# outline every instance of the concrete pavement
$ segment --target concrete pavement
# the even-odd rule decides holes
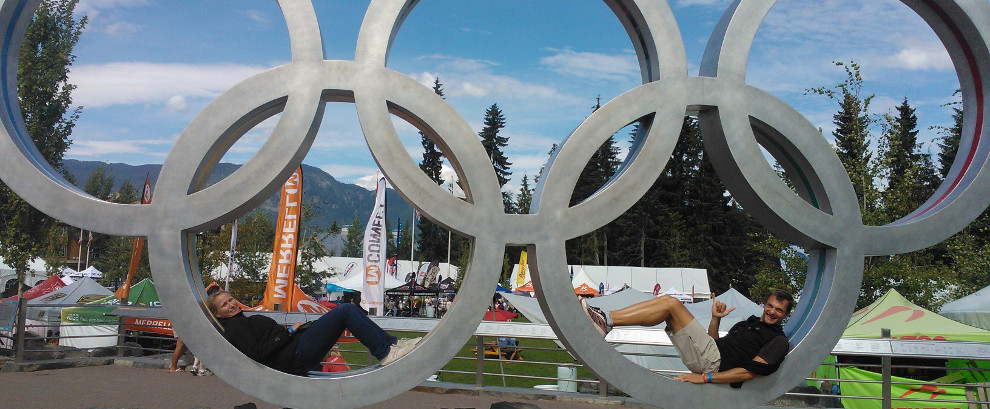
[[[225,408],[232,409],[252,402],[260,409],[276,409],[281,408],[246,394],[229,385],[217,376],[193,376],[188,372],[170,373],[163,369],[128,366],[124,360],[114,365],[89,366],[28,372],[0,372],[0,408],[47,409],[133,408],[138,409]],[[519,405],[515,407],[547,409],[642,408],[646,406],[618,398],[601,399],[593,396],[553,393],[535,394],[521,393],[526,390],[507,388],[488,388],[478,390],[466,385],[431,383],[396,397],[368,407],[377,409],[394,408],[489,408],[496,402],[516,402],[533,406]]]

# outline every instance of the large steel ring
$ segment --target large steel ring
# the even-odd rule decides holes
[[[562,341],[602,378],[638,399],[664,406],[752,407],[783,393],[820,363],[840,336],[858,293],[864,254],[905,252],[932,245],[963,228],[986,207],[988,151],[984,126],[990,6],[983,0],[904,1],[931,25],[952,56],[964,94],[964,140],[945,184],[919,209],[895,223],[880,227],[863,226],[849,179],[830,146],[807,120],[781,101],[744,83],[746,59],[757,28],[774,0],[736,1],[721,19],[705,53],[700,77],[687,77],[683,43],[666,1],[606,0],[627,30],[639,57],[644,85],[623,94],[593,114],[568,138],[548,165],[529,215],[504,215],[498,185],[485,153],[467,123],[429,89],[385,67],[392,40],[416,1],[372,1],[361,29],[354,61],[324,61],[318,24],[311,4],[303,0],[280,0],[290,35],[293,62],[254,76],[221,95],[193,120],[165,161],[151,206],[117,205],[93,199],[63,180],[38,154],[24,128],[15,92],[18,47],[39,0],[8,1],[0,5],[2,100],[0,139],[0,178],[36,208],[67,223],[111,234],[149,237],[153,272],[175,328],[219,376],[238,388],[272,402],[291,407],[357,407],[385,400],[415,386],[454,356],[480,321],[506,245],[528,245],[534,255],[534,280],[544,312]],[[387,177],[405,198],[435,222],[474,239],[471,263],[455,306],[412,354],[385,368],[351,372],[328,380],[297,377],[268,369],[242,355],[222,338],[204,310],[193,245],[195,233],[229,221],[262,203],[298,165],[311,145],[327,101],[354,101],[370,149]],[[786,329],[795,348],[776,374],[751,381],[741,390],[684,384],[651,374],[608,347],[581,312],[565,273],[564,241],[604,226],[634,204],[658,176],[673,149],[685,109],[700,111],[705,145],[730,193],[759,221],[780,236],[813,250],[805,291]],[[569,199],[583,166],[605,139],[624,125],[649,116],[651,125],[616,177],[585,202],[569,207]],[[403,149],[388,114],[401,116],[434,138],[465,183],[468,201],[453,198],[425,176]],[[232,175],[207,189],[202,187],[213,166],[248,128],[279,112],[283,113],[270,139],[253,159]],[[779,180],[762,156],[758,144],[775,156],[799,188],[796,195]]]

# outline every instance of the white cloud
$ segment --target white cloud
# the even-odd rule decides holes
[[[140,30],[140,26],[127,21],[122,21],[117,17],[113,16],[109,17],[105,17],[102,12],[108,10],[119,8],[135,7],[146,6],[150,4],[148,0],[81,0],[77,5],[75,9],[76,17],[84,16],[88,17],[87,31],[104,33],[114,36],[132,35]]]
[[[938,42],[914,46],[910,46],[903,48],[895,54],[879,59],[880,65],[893,68],[900,68],[913,71],[918,70],[926,70],[947,71],[953,69],[952,62],[946,50]]]
[[[104,107],[121,104],[135,104],[160,103],[176,96],[207,98],[213,98],[239,82],[267,68],[262,67],[232,64],[205,64],[201,65],[172,63],[166,64],[142,62],[119,62],[117,63],[82,65],[72,68],[69,81],[79,87],[73,92],[74,102],[85,107]]]
[[[432,87],[433,80],[439,75],[444,85],[445,96],[449,98],[465,97],[472,98],[493,98],[499,100],[529,100],[541,105],[546,102],[565,103],[572,103],[576,100],[573,96],[561,93],[552,87],[533,82],[526,82],[510,76],[492,73],[492,68],[499,65],[490,61],[474,59],[458,58],[441,55],[430,55],[419,59],[437,59],[442,61],[437,67],[436,71],[423,72],[410,75],[420,82]]]
[[[354,179],[353,184],[368,190],[373,191],[377,189],[377,177],[374,175],[369,175]]]
[[[678,7],[699,6],[710,6],[725,5],[729,4],[729,0],[677,0],[676,4]]]
[[[91,16],[91,18],[99,14],[100,10],[122,7],[131,7],[144,6],[149,4],[149,0],[80,0],[75,9],[76,13]]]
[[[249,19],[259,24],[266,25],[270,23],[270,18],[265,12],[258,10],[252,9],[244,11]]]
[[[321,165],[318,167],[342,182],[352,183],[369,190],[374,190],[376,186],[376,175],[377,167],[373,166],[352,165],[336,163],[331,164]]]
[[[166,110],[169,112],[186,112],[189,106],[188,102],[184,96],[180,95],[175,95],[170,97],[166,103]]]
[[[100,157],[115,154],[153,154],[162,150],[158,148],[150,148],[170,145],[174,141],[166,139],[142,139],[130,140],[122,139],[100,140],[80,140],[76,139],[73,143],[67,153],[73,157]]]
[[[585,79],[623,81],[634,81],[640,76],[639,65],[635,55],[628,53],[611,55],[591,52],[578,52],[568,49],[562,50],[551,50],[554,54],[540,59],[540,64],[551,71],[564,75]]]
[[[140,31],[140,26],[124,21],[120,21],[111,23],[98,26],[97,30],[101,31],[110,35],[115,36],[131,35],[139,31]]]

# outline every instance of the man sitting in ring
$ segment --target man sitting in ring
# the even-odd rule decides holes
[[[632,305],[618,310],[607,312],[582,302],[586,312],[604,337],[614,326],[627,326],[632,325],[653,326],[666,321],[666,331],[685,366],[692,372],[673,378],[681,381],[699,384],[708,383],[729,383],[736,388],[741,387],[742,382],[753,379],[758,375],[765,376],[775,372],[789,351],[789,342],[783,332],[782,321],[788,317],[794,305],[794,298],[784,290],[774,290],[767,299],[761,317],[752,316],[734,325],[725,337],[719,338],[718,331],[720,320],[735,309],[713,298],[712,317],[707,332],[681,302],[671,296],[663,296]]]

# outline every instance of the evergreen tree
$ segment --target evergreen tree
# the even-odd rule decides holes
[[[883,135],[880,145],[880,173],[886,177],[887,185],[882,195],[883,201],[883,217],[879,221],[885,223],[890,222],[909,213],[921,205],[934,191],[939,181],[929,155],[920,153],[920,146],[917,142],[917,117],[905,98],[897,110],[896,116],[883,115]]]
[[[347,227],[347,231],[342,252],[342,257],[361,257],[363,252],[362,247],[364,234],[362,224],[359,218],[355,217],[351,224]]]
[[[530,186],[528,180],[528,176],[524,174],[519,191],[519,192],[516,196],[515,208],[519,214],[528,214],[532,200],[533,190]]]
[[[87,21],[85,17],[77,21],[72,16],[78,0],[49,0],[41,3],[32,22],[28,25],[21,48],[17,77],[17,90],[21,110],[28,133],[41,156],[56,170],[65,174],[62,162],[64,154],[71,143],[69,137],[82,108],[69,109],[72,104],[71,93],[76,87],[67,80],[69,69],[75,59],[73,50]],[[0,183],[0,256],[17,274],[21,283],[31,260],[44,256],[48,258],[63,252],[65,243],[52,242],[52,234],[56,221],[34,209],[4,185]]]
[[[124,282],[130,266],[130,261],[134,238],[128,237],[114,236],[91,232],[84,239],[86,243],[83,257],[86,264],[95,267],[104,273],[103,281],[105,285],[119,285]],[[137,190],[128,181],[124,182],[118,190],[114,191],[114,176],[108,173],[105,166],[100,165],[90,174],[83,188],[85,192],[98,199],[118,203],[134,203],[139,201]],[[135,275],[135,283],[143,278],[150,277],[150,268],[148,264],[147,251],[145,247]]]
[[[425,217],[419,217],[417,224],[418,239],[417,244],[417,253],[421,260],[431,261],[444,259],[448,242],[448,231],[437,225],[431,220]],[[419,166],[434,182],[442,187],[445,182],[441,175],[443,160],[443,156],[434,141],[421,131],[421,139],[424,150],[423,158]],[[434,92],[441,97],[444,97],[443,86],[436,77],[433,88]],[[410,254],[409,250],[402,254]]]
[[[962,133],[963,121],[963,111],[959,106],[962,101],[954,101],[945,105],[953,105],[953,123],[951,127],[941,127],[942,140],[939,144],[940,151],[938,155],[939,169],[941,179],[944,179],[947,175],[958,151]],[[958,89],[953,95],[959,95]]]
[[[503,151],[508,142],[508,137],[500,136],[499,134],[506,124],[505,118],[502,112],[496,104],[492,104],[485,112],[484,121],[484,125],[479,134],[483,146],[494,168],[500,187],[505,185],[509,180],[512,173],[508,170],[511,164],[507,159]],[[503,192],[503,201],[506,212],[510,214],[512,205],[511,200],[511,195],[507,192]]]
[[[832,117],[836,128],[832,134],[835,139],[837,153],[851,180],[865,218],[869,219],[875,204],[876,195],[873,185],[874,173],[871,167],[870,136],[869,128],[871,123],[868,113],[869,106],[874,95],[862,96],[863,79],[860,73],[860,66],[854,62],[847,63],[836,62],[835,65],[845,68],[846,80],[831,88],[821,87],[807,90],[809,92],[826,96],[839,102],[840,111]]]
[[[575,205],[588,198],[608,182],[617,170],[620,163],[618,156],[619,149],[615,144],[614,138],[610,136],[596,151],[586,165],[579,177],[570,201],[571,206]],[[568,241],[567,247],[568,259],[571,264],[583,264],[602,265],[608,263],[608,237],[614,228],[614,221],[612,227],[606,226],[583,236]],[[592,109],[592,113],[601,107],[599,97]]]
[[[896,109],[898,114],[894,120],[894,126],[890,129],[891,133],[889,140],[890,149],[886,152],[885,157],[889,167],[888,186],[897,186],[903,184],[903,180],[920,161],[920,155],[916,152],[919,147],[917,140],[917,117],[915,113],[915,109],[910,106],[906,97]]]
[[[544,173],[545,168],[545,164],[540,166],[540,168],[537,174],[534,178],[534,183],[538,184],[542,178]],[[555,143],[553,143],[547,154],[548,158],[552,158],[559,146]]]

